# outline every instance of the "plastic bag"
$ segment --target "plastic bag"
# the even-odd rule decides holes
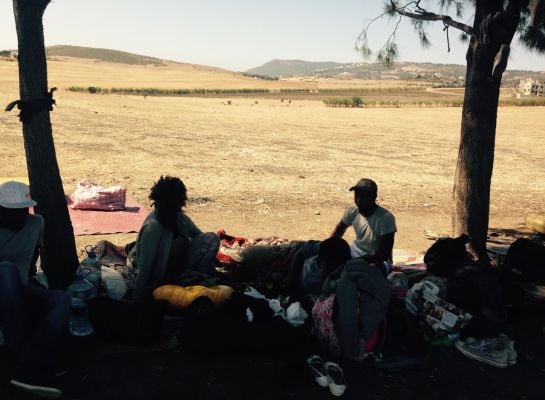
[[[72,203],[70,205],[71,208],[76,209],[101,210],[108,211],[125,210],[126,189],[122,186],[113,186],[109,188],[105,188],[97,183],[87,180],[82,180],[77,183],[77,189],[71,196]]]

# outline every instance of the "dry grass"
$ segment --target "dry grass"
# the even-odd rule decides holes
[[[51,114],[58,159],[66,191],[71,192],[79,178],[92,178],[104,185],[122,183],[140,201],[146,204],[149,187],[162,173],[180,176],[185,181],[192,199],[188,211],[203,229],[213,230],[223,227],[235,233],[252,236],[273,234],[293,238],[320,238],[328,234],[352,196],[347,190],[361,176],[372,176],[379,184],[381,203],[396,212],[400,229],[398,245],[420,251],[426,242],[416,238],[425,227],[438,230],[448,228],[452,187],[459,134],[461,110],[445,108],[423,109],[334,109],[325,107],[320,101],[294,101],[290,104],[274,99],[235,98],[229,106],[225,99],[116,96],[102,96],[59,91],[57,96],[58,108]],[[491,212],[496,223],[521,221],[525,212],[543,212],[545,193],[545,140],[543,133],[545,115],[543,107],[519,108],[504,107],[499,110],[495,167],[492,188]],[[2,164],[0,176],[20,176],[26,173],[20,125],[14,112],[0,114]],[[15,78],[6,79],[6,63],[0,63],[0,105],[17,98]],[[115,75],[91,64],[104,83],[88,80],[89,84],[105,85],[128,68],[158,71],[160,67],[121,67]],[[150,82],[167,84],[167,78],[155,74],[146,76]],[[66,84],[82,84],[64,77]]]
[[[259,80],[221,69],[190,64],[168,63],[164,66],[144,65],[130,65],[77,59],[77,63],[73,59],[56,57],[54,61],[48,61],[49,85],[61,88],[72,86],[129,87],[185,88],[313,88],[317,85],[301,82]],[[17,74],[17,62],[0,61],[0,84],[12,83]]]

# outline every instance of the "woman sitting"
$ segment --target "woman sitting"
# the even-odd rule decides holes
[[[135,256],[130,257],[137,274],[133,295],[134,299],[141,299],[144,294],[162,284],[175,283],[177,278],[186,270],[191,270],[207,274],[211,274],[215,271],[214,266],[220,243],[219,237],[213,233],[203,233],[182,210],[187,200],[187,191],[185,185],[179,178],[162,175],[152,188],[149,197],[152,201],[153,211],[149,214],[139,232],[135,247]]]

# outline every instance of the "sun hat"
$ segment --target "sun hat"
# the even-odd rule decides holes
[[[33,207],[37,205],[36,201],[32,200],[30,196],[29,186],[21,182],[11,181],[7,181],[7,182],[0,184],[0,206],[6,208],[15,209]]]
[[[353,186],[349,189],[350,191],[359,190],[364,190],[377,192],[377,184],[372,180],[368,178],[362,178]]]

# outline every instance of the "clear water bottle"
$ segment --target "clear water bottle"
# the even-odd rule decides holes
[[[97,290],[93,284],[89,282],[80,274],[76,274],[76,277],[74,281],[67,290],[67,293],[70,298],[70,302],[71,312],[69,322],[69,330],[72,335],[77,336],[86,336],[92,334],[94,331],[89,319],[87,305],[87,300],[96,296]]]
[[[82,276],[86,280],[92,284],[98,289],[99,287],[101,276],[101,266],[100,262],[96,258],[96,254],[91,246],[87,246],[85,249],[87,253],[87,257],[82,261],[78,267],[76,274],[78,276]]]

